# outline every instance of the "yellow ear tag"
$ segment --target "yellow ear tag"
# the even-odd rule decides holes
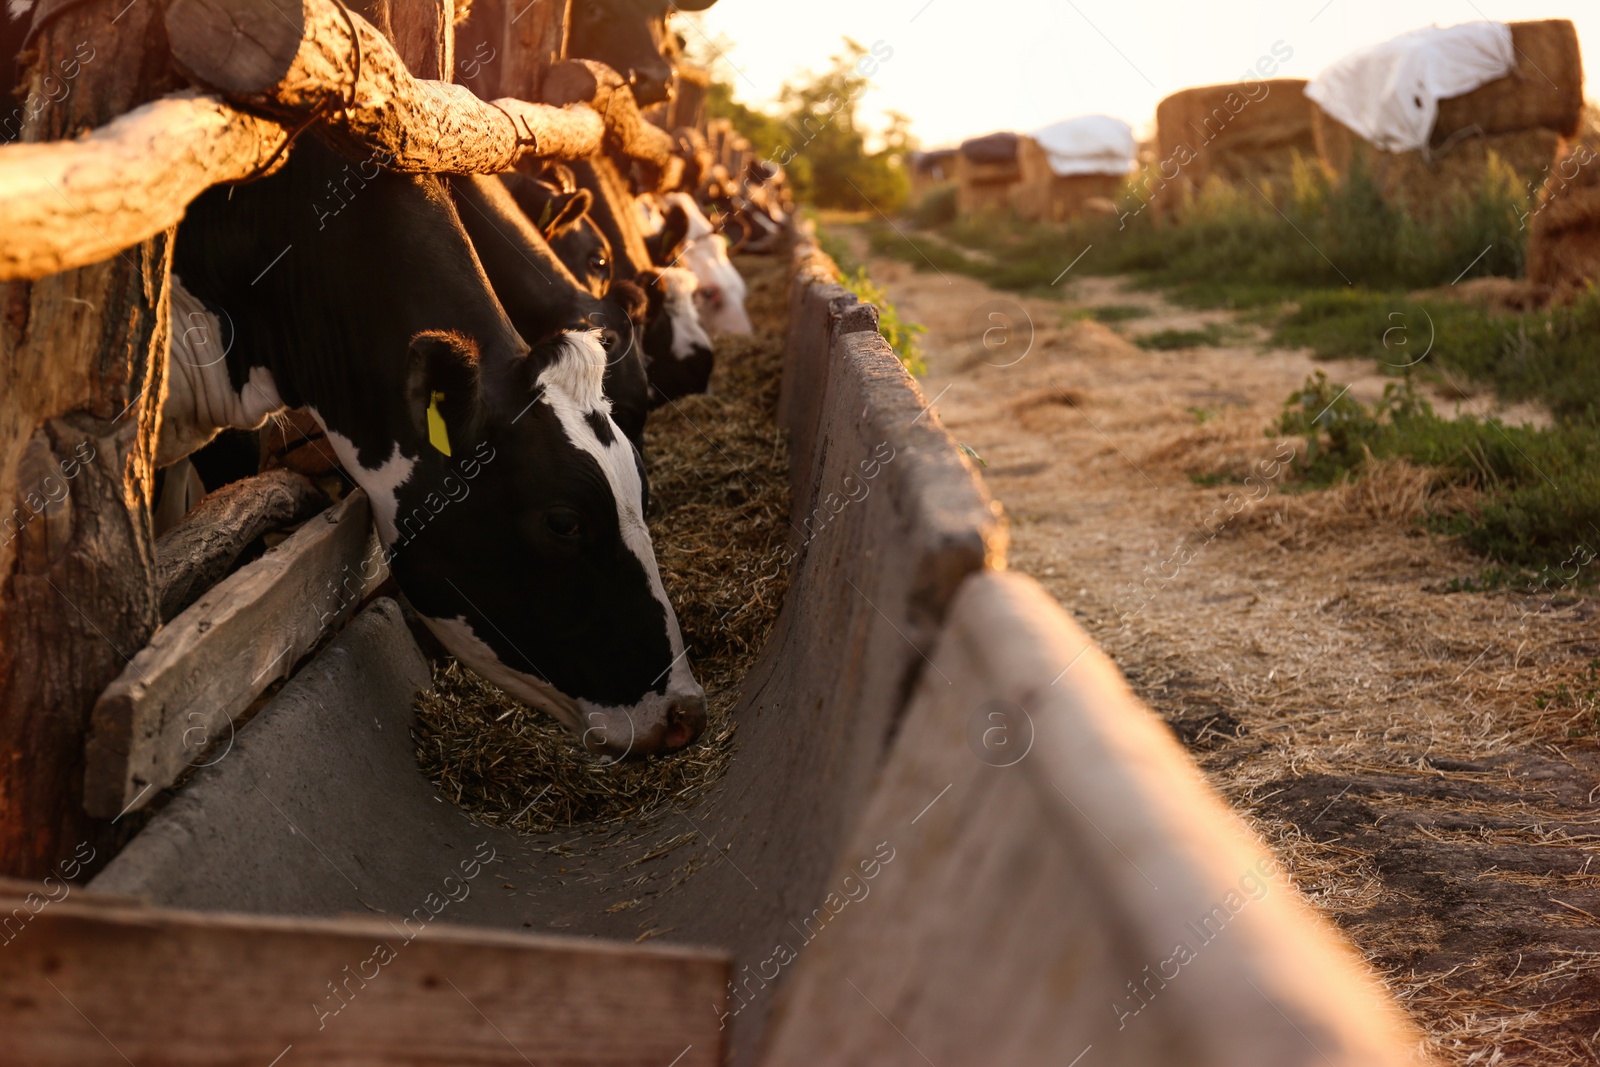
[[[447,456],[451,456],[451,449],[446,424],[439,408],[439,404],[444,398],[444,393],[433,391],[427,413],[427,423],[430,442],[435,449]]]

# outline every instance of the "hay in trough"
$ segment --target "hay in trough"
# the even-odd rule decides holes
[[[787,534],[790,503],[786,438],[774,421],[784,337],[785,256],[740,259],[750,290],[747,307],[758,330],[748,337],[719,337],[711,394],[673,401],[652,414],[647,433],[652,535],[663,579],[678,615],[697,677],[708,693],[708,727],[696,744],[676,754],[614,763],[587,753],[572,734],[544,713],[527,708],[450,659],[434,665],[434,689],[417,698],[417,756],[424,773],[449,798],[485,822],[535,833],[644,818],[690,804],[720,779],[733,754],[736,723],[731,714],[741,682],[771,631],[787,587],[788,575],[776,561]]]

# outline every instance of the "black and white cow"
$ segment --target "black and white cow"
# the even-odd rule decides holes
[[[667,752],[692,742],[704,725],[705,696],[690,671],[675,614],[665,595],[643,513],[643,487],[635,451],[614,423],[602,384],[607,358],[594,329],[560,330],[525,342],[497,301],[442,180],[387,172],[374,160],[349,165],[306,136],[280,173],[250,185],[212,190],[193,202],[176,241],[169,387],[159,452],[168,461],[200,446],[221,427],[256,427],[282,407],[305,407],[315,415],[346,470],[368,494],[388,564],[401,589],[445,647],[480,675],[566,724],[593,751],[619,755]]]
[[[698,282],[693,273],[684,267],[654,265],[645,242],[633,197],[616,168],[603,156],[571,164],[579,187],[590,191],[594,200],[589,213],[610,244],[617,277],[635,280],[645,291],[649,302],[643,347],[653,396],[657,404],[706,389],[713,366],[713,347],[694,300]]]
[[[716,1],[712,0],[573,0],[567,52],[569,58],[593,59],[614,68],[630,86],[637,102],[642,108],[671,99],[673,80],[672,56],[678,51],[664,24],[670,11],[703,11]]]
[[[641,454],[644,446],[643,432],[651,401],[642,348],[642,333],[648,309],[645,294],[631,282],[606,283],[599,297],[579,282],[508,192],[502,178],[479,175],[448,179],[461,220],[497,296],[517,331],[531,344],[561,328],[584,327],[599,330],[608,356],[604,382],[612,418]]]
[[[540,232],[554,253],[590,292],[597,296],[606,296],[616,278],[610,244],[589,214],[594,199],[588,190],[578,189],[569,167],[557,164],[545,168],[537,177],[519,172],[510,172],[499,176],[518,207]]]

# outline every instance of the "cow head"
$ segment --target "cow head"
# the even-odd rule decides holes
[[[441,642],[469,667],[518,699],[556,716],[593,751],[619,757],[669,751],[693,742],[705,723],[705,698],[689,667],[680,630],[662,584],[645,521],[643,461],[613,421],[602,386],[607,356],[594,332],[562,332],[518,359],[493,363],[479,358],[473,342],[450,334],[422,334],[412,343],[407,391],[410,419],[423,453],[394,492],[395,514],[378,516],[396,579]]]
[[[658,404],[690,394],[706,391],[713,368],[714,354],[711,340],[700,320],[694,296],[698,283],[693,273],[684,268],[666,267],[640,271],[637,280],[646,293],[648,304],[644,342],[648,377],[652,395]]]
[[[673,87],[673,69],[668,56],[676,51],[665,27],[666,16],[673,10],[700,11],[710,7],[716,0],[684,0],[674,3],[669,0],[578,0],[572,6],[567,55],[571,58],[592,59],[606,64],[616,70],[631,87],[637,103],[642,107],[670,100]]]

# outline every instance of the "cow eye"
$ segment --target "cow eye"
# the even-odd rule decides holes
[[[574,509],[562,507],[549,509],[545,514],[545,522],[548,529],[558,537],[569,539],[577,538],[581,531],[580,516]]]

